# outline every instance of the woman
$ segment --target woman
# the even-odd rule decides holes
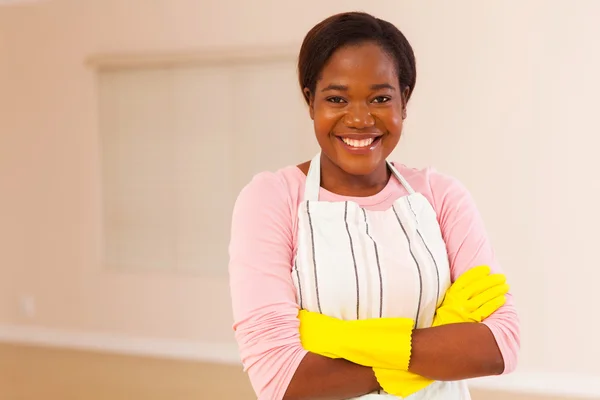
[[[243,363],[259,399],[299,399],[396,398],[409,395],[416,399],[469,399],[465,379],[514,371],[519,347],[518,318],[475,205],[466,189],[457,180],[430,169],[416,169],[385,161],[399,142],[408,102],[415,87],[416,74],[413,50],[401,32],[388,22],[364,13],[346,13],[332,16],[315,26],[306,36],[299,55],[299,79],[321,151],[311,161],[272,172],[259,173],[240,193],[234,209],[230,245],[230,279],[234,316],[234,328]]]

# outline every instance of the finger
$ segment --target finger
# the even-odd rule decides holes
[[[510,289],[509,284],[500,284],[484,291],[474,297],[468,301],[468,308],[471,310],[476,310],[484,305],[488,302],[496,298],[504,295],[508,293]]]
[[[452,287],[458,289],[462,289],[468,286],[473,282],[478,280],[490,274],[491,270],[489,266],[478,266],[474,267],[460,275],[453,284]]]
[[[469,286],[465,287],[461,293],[461,297],[466,299],[470,299],[477,295],[482,293],[489,289],[499,285],[505,284],[506,280],[505,275],[501,274],[493,274],[488,276],[487,276],[473,282]]]
[[[480,322],[487,318],[501,307],[506,303],[506,296],[502,295],[486,303],[476,311],[473,313],[471,313],[471,317],[478,322]]]

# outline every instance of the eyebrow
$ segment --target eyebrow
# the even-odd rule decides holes
[[[343,91],[348,91],[348,86],[344,85],[336,84],[329,84],[329,85],[321,90],[321,92],[332,91],[332,90]],[[378,90],[385,89],[396,90],[395,87],[387,83],[383,83],[379,84],[375,84],[371,85],[370,89],[373,90]]]

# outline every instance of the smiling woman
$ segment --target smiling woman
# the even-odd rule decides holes
[[[319,23],[306,36],[299,55],[299,79],[321,151],[310,161],[257,175],[239,194],[233,214],[229,267],[235,331],[244,365],[259,399],[297,399],[400,398],[412,395],[411,399],[469,399],[469,393],[465,379],[514,371],[519,347],[519,322],[507,285],[469,192],[455,179],[428,168],[419,170],[387,160],[401,138],[407,105],[416,84],[415,54],[405,37],[394,25],[365,13],[337,14]]]

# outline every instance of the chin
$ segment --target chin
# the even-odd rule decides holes
[[[342,157],[337,164],[342,170],[351,175],[360,176],[367,176],[372,174],[378,170],[385,161],[386,160],[373,157],[360,157],[354,156],[352,157]]]

